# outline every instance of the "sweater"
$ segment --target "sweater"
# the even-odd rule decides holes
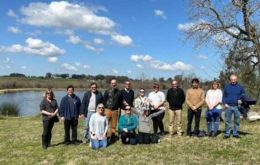
[[[88,91],[84,94],[82,102],[80,109],[80,114],[85,114],[83,115],[87,116],[88,110],[90,99],[92,95],[92,92],[90,91]],[[95,108],[99,103],[103,103],[103,96],[101,92],[97,91],[96,90],[95,97],[96,97],[95,100]]]
[[[200,88],[195,88],[197,89],[191,88],[187,90],[186,95],[186,102],[190,108],[195,107],[195,109],[200,109],[201,107],[204,103],[204,99],[205,95],[204,91]]]
[[[177,89],[171,88],[169,89],[168,89],[167,93],[166,98],[169,103],[170,108],[171,110],[175,110],[182,109],[182,106],[185,100],[185,96],[184,91],[180,88],[175,88]]]
[[[103,135],[107,132],[108,128],[108,121],[107,117],[96,113],[92,115],[90,119],[89,125],[89,129],[90,133],[94,132],[96,137],[98,138],[98,139],[103,137]]]
[[[134,95],[134,91],[130,89],[128,92],[126,89],[124,89],[122,90],[121,91],[120,99],[121,103],[121,109],[125,109],[125,105],[124,105],[123,101],[126,101],[129,106],[133,107]]]
[[[129,115],[125,114],[121,116],[119,122],[119,131],[122,132],[124,128],[127,128],[128,132],[134,132],[137,127],[138,123],[138,119],[136,115],[134,114]]]
[[[228,104],[230,106],[237,106],[238,104],[238,100],[240,100],[245,93],[244,87],[237,83],[235,84],[230,84],[232,83],[228,84],[224,87],[223,96],[223,102],[224,104]]]
[[[212,104],[216,105],[215,108],[220,109],[222,109],[222,106],[219,104],[223,101],[222,100],[223,95],[221,90],[219,89],[213,90],[215,89],[211,89],[209,90],[208,90],[206,95],[206,99],[205,99],[207,104],[209,105]]]

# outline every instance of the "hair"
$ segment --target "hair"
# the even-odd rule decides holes
[[[90,84],[90,88],[92,85],[96,85],[97,88],[97,83],[93,82]]]
[[[47,94],[50,93],[52,97],[50,98],[52,99],[56,98],[55,97],[54,93],[51,88],[47,88],[49,89],[46,89],[44,96],[45,100],[47,98]]]
[[[96,107],[96,113],[97,111],[99,106],[102,106],[100,105],[104,106],[104,104],[103,103],[99,103]],[[102,115],[104,115],[105,112],[103,111]]]
[[[154,83],[153,86],[154,87],[160,87],[158,83]]]
[[[217,81],[213,81],[211,85],[211,89],[213,89],[213,85],[216,84],[219,86],[217,87],[219,90],[220,86],[220,83]]]
[[[199,79],[197,78],[193,78],[191,81],[191,83],[199,83]]]
[[[67,91],[70,87],[71,88],[74,90],[74,86],[72,85],[68,85],[67,87]]]
[[[145,89],[143,88],[139,88],[139,92],[140,90],[144,90],[145,92]]]

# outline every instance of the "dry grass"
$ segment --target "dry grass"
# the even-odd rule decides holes
[[[204,137],[204,138],[175,137],[165,136],[160,144],[148,145],[124,146],[119,141],[105,149],[97,151],[90,149],[88,145],[85,144],[64,146],[63,144],[59,144],[63,141],[64,132],[62,123],[56,123],[53,130],[53,139],[52,143],[57,145],[44,151],[41,147],[42,122],[40,117],[22,118],[13,118],[0,118],[0,164],[46,164],[50,165],[55,164],[67,164],[71,165],[82,164],[147,164],[155,164],[159,165],[164,164],[241,164],[260,164],[260,127],[259,122],[248,123],[246,120],[241,122],[242,139],[236,139],[232,138],[228,139],[223,139],[223,134],[221,134],[215,138]],[[81,120],[78,132],[81,138],[83,131],[83,120]],[[206,130],[205,123],[205,118],[203,117],[201,121],[201,128]],[[168,119],[166,115],[165,122],[165,127],[167,128]],[[185,110],[183,116],[186,121],[186,112]],[[221,122],[221,129],[223,130],[224,124]]]

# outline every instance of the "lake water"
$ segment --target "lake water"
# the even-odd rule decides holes
[[[41,91],[26,91],[24,92],[18,92],[3,94],[0,95],[0,104],[8,102],[9,103],[16,103],[19,107],[20,109],[19,116],[35,116],[39,114],[40,114],[40,110],[39,106],[42,99],[43,99],[44,91],[40,92]],[[62,98],[62,97],[66,95],[66,91],[55,91],[54,90],[55,98],[57,101],[59,105]],[[75,94],[82,100],[85,91],[75,91]],[[135,91],[135,95],[137,95],[137,91]],[[147,92],[145,93],[147,93],[151,90],[147,90]]]

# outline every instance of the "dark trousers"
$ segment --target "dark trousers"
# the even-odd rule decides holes
[[[150,144],[151,142],[151,135],[152,134],[148,133],[139,132],[138,135],[138,140],[139,144]]]
[[[50,146],[51,142],[52,132],[51,134],[52,130],[52,129],[54,125],[54,121],[52,120],[43,120],[43,126],[42,141],[42,145],[47,147]]]
[[[164,132],[164,127],[163,120],[165,113],[166,112],[164,112],[160,114],[155,117],[152,118],[153,124],[154,133],[157,133],[158,131],[158,126],[160,130],[160,132]],[[157,108],[156,110],[152,110],[151,112],[152,113],[150,114],[155,113],[159,111]]]
[[[78,119],[73,118],[70,120],[65,120],[64,123],[64,127],[65,133],[64,142],[70,142],[70,127],[72,131],[72,140],[73,142],[77,141],[77,133]]]
[[[132,132],[121,132],[121,140],[123,144],[129,144],[133,145],[137,144],[137,137],[135,132],[130,133]]]
[[[187,118],[188,116],[187,131],[187,135],[191,135],[191,129],[193,118],[194,115],[195,117],[195,122],[194,133],[197,135],[199,133],[199,129],[201,114],[201,109],[197,109],[196,113],[195,111],[194,111],[190,108],[188,108],[188,114]]]

